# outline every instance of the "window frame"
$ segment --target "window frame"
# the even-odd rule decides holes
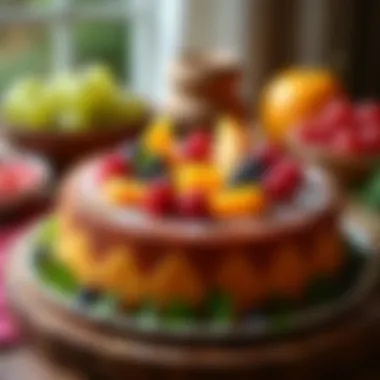
[[[155,61],[149,46],[152,46],[154,36],[155,36],[152,0],[113,0],[97,3],[75,4],[73,0],[51,0],[51,4],[19,5],[5,5],[0,3],[0,27],[5,25],[21,23],[44,25],[50,33],[51,54],[50,56],[52,72],[69,70],[75,62],[74,42],[72,30],[73,25],[83,22],[124,22],[133,24],[132,30],[133,36],[132,41],[128,41],[122,48],[125,58],[128,53],[128,49],[132,48],[132,68],[126,66],[123,74],[126,78],[127,70],[132,69],[132,88],[138,92],[147,93],[149,84],[146,73],[152,71],[145,62],[151,62]]]
[[[75,60],[75,54],[71,25],[81,22],[114,21],[124,21],[132,24],[132,40],[123,47],[125,57],[129,48],[131,48],[132,67],[128,67],[131,71],[131,89],[147,97],[157,105],[165,98],[167,89],[166,82],[168,67],[180,49],[192,47],[203,49],[219,48],[231,50],[244,60],[248,59],[247,55],[245,30],[250,0],[109,0],[102,2],[90,2],[86,4],[75,4],[75,0],[51,0],[51,5],[16,6],[0,5],[0,26],[11,23],[21,22],[42,24],[48,26],[51,37],[51,67],[53,71],[69,70]],[[206,9],[209,15],[206,22],[200,23]],[[124,71],[127,73],[127,66]]]

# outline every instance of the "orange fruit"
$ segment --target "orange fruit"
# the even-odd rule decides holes
[[[152,153],[160,157],[171,159],[174,150],[175,144],[175,137],[173,133],[173,126],[171,122],[168,118],[162,117],[154,121],[148,128],[142,138],[143,143],[150,153]]]
[[[217,168],[214,165],[206,163],[187,163],[178,165],[178,166],[174,172],[174,178],[176,187],[179,193],[182,194],[194,191],[198,191],[207,194],[212,194],[221,188],[223,184],[221,174]]]
[[[114,178],[105,183],[103,191],[106,198],[113,204],[121,206],[135,206],[141,204],[145,196],[147,190],[147,186],[141,182],[134,180],[127,179],[123,178]]]
[[[210,207],[212,215],[219,219],[226,219],[238,217],[247,217],[258,214],[264,211],[267,206],[267,200],[263,192],[259,187],[254,185],[250,186],[245,186],[240,188],[224,189],[214,194],[210,198]]]
[[[281,141],[286,135],[289,130],[299,121],[316,115],[326,103],[342,94],[339,82],[332,73],[327,70],[322,69],[302,68],[296,68],[281,73],[272,79],[264,90],[261,99],[259,112],[261,124],[270,137]]]

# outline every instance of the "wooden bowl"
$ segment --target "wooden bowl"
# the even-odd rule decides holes
[[[301,160],[323,167],[332,174],[344,185],[359,183],[366,179],[366,178],[380,162],[380,155],[372,155],[368,154],[364,155],[349,156],[340,154],[329,148],[314,146],[307,144],[300,140],[298,133],[291,133],[286,142],[288,147],[292,154],[293,154]]]
[[[17,147],[40,154],[49,159],[55,168],[60,171],[65,169],[82,158],[111,147],[125,140],[134,139],[139,134],[151,117],[148,115],[140,121],[134,124],[100,131],[72,132],[60,132],[54,131],[50,132],[40,132],[30,131],[4,126],[4,135]]]

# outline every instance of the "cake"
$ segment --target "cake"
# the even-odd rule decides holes
[[[138,141],[84,163],[68,177],[59,196],[56,214],[57,224],[57,238],[53,248],[54,256],[71,271],[86,294],[116,294],[127,312],[135,312],[149,304],[163,313],[170,308],[181,307],[198,316],[208,317],[228,309],[228,314],[236,317],[260,310],[276,298],[296,302],[305,298],[310,285],[317,277],[333,279],[338,276],[346,260],[339,227],[340,207],[335,185],[322,170],[302,165],[286,155],[280,148],[265,142],[253,141],[245,127],[229,117],[215,125],[213,129],[194,128],[186,134],[176,135],[171,119],[161,118],[151,125]]]

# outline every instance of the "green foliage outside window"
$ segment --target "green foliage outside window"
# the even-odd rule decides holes
[[[129,66],[128,49],[124,49],[128,42],[130,32],[129,27],[126,23],[120,22],[109,22],[97,22],[75,23],[71,23],[73,38],[72,45],[74,50],[75,60],[75,64],[80,65],[95,62],[108,64],[118,78],[123,78],[130,73],[125,71]],[[52,59],[51,54],[51,42],[49,36],[50,31],[48,25],[45,27],[39,27],[37,31],[32,29],[31,37],[31,41],[24,47],[15,53],[4,52],[5,48],[4,41],[0,40],[0,94],[14,80],[21,76],[31,74],[45,74],[50,72]],[[32,0],[32,3],[47,4],[52,0]],[[95,0],[79,0],[82,2],[89,2]]]

